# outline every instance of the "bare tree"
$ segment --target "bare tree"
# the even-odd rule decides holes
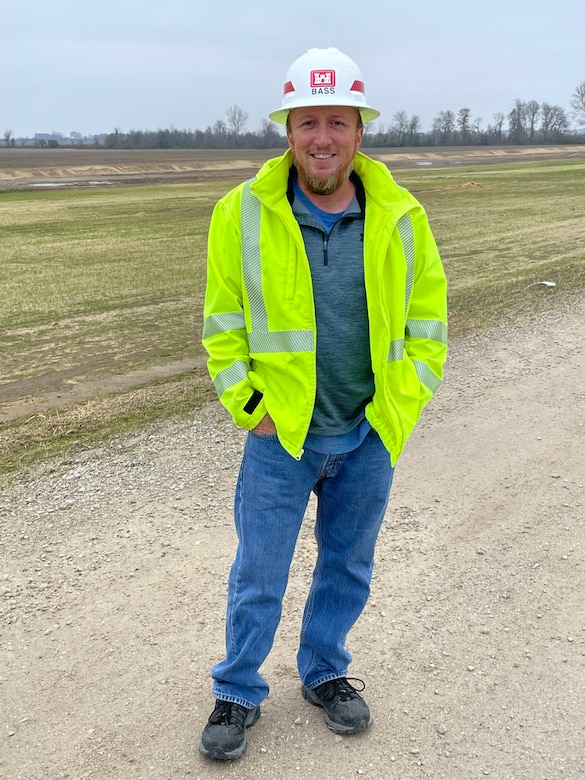
[[[585,81],[582,81],[576,88],[571,101],[571,107],[572,107],[575,119],[580,126],[585,126]]]
[[[406,112],[402,110],[395,112],[392,118],[392,123],[390,127],[390,132],[393,139],[398,145],[403,145],[407,137],[409,120]]]
[[[13,131],[10,129],[6,129],[3,134],[6,146],[9,147],[11,144],[11,140],[13,135]]]
[[[541,110],[540,104],[536,100],[531,100],[525,103],[526,132],[530,143],[533,143],[535,138],[537,121]]]
[[[480,136],[482,135],[482,127],[481,129],[482,121],[482,117],[477,117],[479,118],[474,119],[471,127],[472,137],[474,143],[479,143]]]
[[[233,134],[236,147],[238,144],[238,139],[245,127],[248,119],[248,114],[240,107],[236,105],[232,105],[227,109],[226,114],[228,122],[228,126]]]
[[[421,118],[417,115],[412,115],[408,123],[408,142],[410,146],[414,146],[418,144],[419,139],[419,135],[421,131]]]
[[[525,141],[526,135],[526,107],[524,102],[518,98],[517,98],[512,109],[509,113],[508,117],[509,127],[509,138],[514,143],[521,143]]]
[[[498,112],[493,115],[494,121],[494,125],[489,127],[488,130],[493,141],[497,143],[501,143],[503,138],[503,128],[505,117],[503,113]]]
[[[553,106],[553,120],[552,125],[555,136],[555,140],[560,140],[561,137],[569,131],[569,120],[566,112],[564,108],[559,106]]]
[[[283,137],[277,131],[273,122],[267,119],[262,119],[259,135],[262,139],[263,143],[262,145],[266,148],[278,148],[282,146]]]
[[[227,134],[227,125],[223,120],[219,119],[214,123],[212,130],[214,137],[221,139],[225,138]]]
[[[455,116],[453,112],[449,110],[445,111],[441,111],[433,121],[433,134],[435,142],[439,145],[448,145],[452,144],[454,132],[455,132]]]
[[[460,137],[460,142],[464,145],[470,144],[471,128],[470,124],[471,120],[471,110],[468,108],[461,108],[458,113],[457,118],[457,125]]]
[[[541,107],[541,122],[540,131],[542,139],[545,143],[551,143],[558,142],[567,131],[569,127],[569,123],[567,115],[564,109],[558,106],[552,106],[544,102]]]
[[[541,124],[540,129],[543,143],[551,143],[553,139],[554,108],[554,107],[546,102],[541,105]]]

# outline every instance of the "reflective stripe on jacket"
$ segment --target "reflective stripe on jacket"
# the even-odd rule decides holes
[[[253,429],[267,412],[274,421],[281,444],[293,457],[300,458],[313,411],[316,388],[315,344],[317,335],[310,271],[301,233],[287,198],[287,184],[292,158],[289,150],[282,156],[268,161],[251,181],[239,185],[216,204],[209,231],[207,284],[204,311],[203,343],[209,354],[208,368],[220,399],[240,428]],[[412,195],[398,186],[385,166],[358,152],[353,165],[364,186],[366,198],[364,241],[364,267],[375,391],[365,415],[381,437],[395,464],[423,409],[439,385],[447,350],[446,281],[442,265],[424,210]],[[351,355],[347,355],[347,369],[351,372]]]

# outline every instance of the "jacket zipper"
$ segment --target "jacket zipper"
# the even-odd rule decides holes
[[[328,238],[329,237],[324,234],[323,243],[323,251],[324,261],[323,259],[324,266],[328,266]]]

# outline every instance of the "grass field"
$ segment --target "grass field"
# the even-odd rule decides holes
[[[193,368],[184,374],[145,382],[141,386],[53,409],[44,408],[3,424],[0,434],[0,470],[9,471],[45,455],[60,453],[165,417],[192,413],[193,408],[211,396],[200,339],[207,229],[214,202],[236,182],[214,181],[201,183],[69,189],[0,193],[0,267],[3,273],[0,294],[0,352],[2,356],[0,411],[19,394],[36,398],[49,377],[76,384],[179,361],[192,361]],[[481,330],[501,320],[518,318],[527,309],[550,303],[551,295],[585,285],[585,221],[583,215],[584,159],[396,171],[395,178],[417,195],[429,213],[450,282],[450,327],[452,339]],[[542,279],[556,282],[554,289],[526,288]]]
[[[449,303],[451,337],[470,333],[494,324],[502,318],[514,318],[528,307],[539,306],[542,297],[535,289],[525,290],[528,285],[544,280],[555,281],[556,288],[548,294],[583,286],[585,282],[585,221],[583,213],[583,184],[585,173],[585,161],[573,161],[509,164],[447,170],[426,171],[418,176],[399,175],[399,181],[416,193],[427,209],[446,268],[450,288]]]
[[[4,277],[0,315],[0,334],[9,362],[3,373],[3,381],[34,377],[43,372],[88,364],[95,371],[122,370],[194,354],[195,323],[200,317],[204,273],[206,234],[211,209],[219,191],[216,185],[195,185],[54,191],[1,195],[0,228],[4,236],[0,248],[0,261]]]

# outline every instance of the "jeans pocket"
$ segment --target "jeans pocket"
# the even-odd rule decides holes
[[[277,440],[278,437],[276,433],[265,433],[257,432],[253,430],[249,430],[249,434],[259,439],[266,440]]]

